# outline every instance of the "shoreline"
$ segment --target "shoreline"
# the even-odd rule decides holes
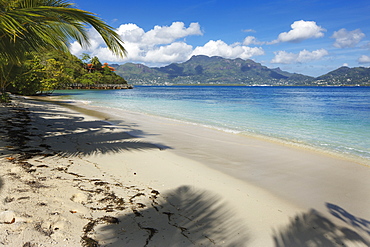
[[[78,246],[95,241],[102,245],[154,246],[164,244],[180,246],[282,246],[303,243],[304,238],[331,241],[326,235],[336,236],[336,242],[350,243],[354,241],[365,245],[369,243],[366,225],[354,224],[370,218],[367,208],[369,200],[366,192],[370,187],[367,181],[369,169],[361,166],[349,167],[350,163],[313,153],[294,150],[263,141],[232,136],[221,132],[136,114],[125,114],[109,125],[103,114],[103,120],[73,111],[61,106],[45,102],[18,99],[20,106],[13,114],[23,114],[30,119],[23,124],[30,138],[17,149],[6,142],[1,156],[3,185],[1,189],[1,212],[14,212],[15,223],[1,222],[0,228],[11,230],[0,241],[21,246],[27,242],[37,242],[41,246]],[[19,117],[7,113],[6,123],[15,122],[7,127],[7,131],[16,135],[22,128],[16,124]],[[325,185],[333,181],[340,182],[349,189],[334,187],[321,191]],[[318,165],[302,169],[307,162],[306,158],[315,159],[309,162],[323,162],[327,168]],[[354,233],[353,240],[345,239],[345,231]],[[363,200],[354,205],[351,200],[362,196]],[[315,180],[306,180],[313,174],[320,175]],[[242,169],[238,160],[242,160],[248,167]],[[338,180],[344,174],[355,178]],[[349,196],[345,194],[358,190],[358,194]],[[294,167],[295,162],[303,162],[303,166]],[[347,211],[340,219],[334,216]],[[309,199],[301,202],[300,194]],[[303,233],[297,222],[303,226]],[[319,197],[314,193],[323,193]],[[300,177],[303,172],[308,175]],[[36,208],[44,208],[42,212]]]
[[[107,121],[117,125],[128,124],[140,126],[140,131],[131,130],[127,132],[136,137],[142,137],[164,149],[170,146],[171,152],[206,165],[211,168],[270,191],[286,200],[291,201],[303,208],[312,207],[323,210],[322,204],[310,204],[310,199],[305,198],[296,191],[291,195],[281,191],[291,191],[290,186],[283,186],[278,183],[284,181],[286,174],[293,174],[297,177],[302,177],[307,184],[314,184],[317,191],[327,190],[320,200],[324,202],[325,196],[334,195],[335,201],[340,193],[357,194],[355,198],[365,199],[370,204],[370,198],[364,193],[356,191],[343,185],[336,185],[337,183],[350,184],[358,183],[357,179],[364,181],[370,174],[369,165],[361,160],[330,152],[325,152],[317,149],[304,146],[297,146],[257,136],[240,135],[181,121],[140,113],[113,108],[107,108],[81,104],[73,102],[67,106],[86,114],[86,110],[95,117],[103,113]],[[365,207],[362,202],[359,207],[351,207],[355,210],[365,211]],[[363,182],[363,188],[370,188],[370,182]],[[275,173],[281,174],[282,178],[274,179]],[[327,176],[332,179],[328,181],[318,179]],[[307,169],[310,175],[300,174]],[[332,170],[337,170],[339,174],[330,174]],[[291,186],[301,182],[297,178]],[[346,203],[346,199],[344,198],[337,203]],[[318,169],[309,169],[310,165]],[[143,134],[142,131],[150,133],[149,135]],[[244,164],[249,162],[248,166],[244,168]],[[321,162],[326,167],[320,167]],[[352,197],[349,201],[355,201]],[[370,218],[370,212],[366,217]]]
[[[108,112],[112,111],[117,112],[126,113],[130,115],[134,115],[136,114],[146,116],[149,118],[163,119],[163,121],[172,122],[170,121],[182,123],[186,125],[190,125],[199,126],[199,128],[204,128],[224,132],[228,134],[239,135],[246,138],[250,138],[272,143],[290,148],[294,148],[308,151],[331,157],[335,159],[340,159],[355,163],[362,166],[369,167],[370,169],[370,159],[365,158],[354,154],[338,152],[334,150],[318,147],[310,144],[281,139],[275,137],[249,132],[235,131],[214,126],[199,123],[195,123],[183,120],[176,119],[145,113],[132,111],[124,109],[91,105],[76,101],[59,101],[58,97],[52,96],[43,97],[33,96],[30,99],[38,100],[58,104],[73,110],[95,117],[106,120],[114,125],[115,123],[115,119],[119,121],[120,117],[115,114],[115,116]]]

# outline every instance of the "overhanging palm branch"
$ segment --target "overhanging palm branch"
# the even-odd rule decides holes
[[[87,27],[91,26],[99,33],[110,50],[116,55],[122,57],[126,55],[126,51],[123,46],[123,43],[118,34],[108,25],[93,13],[75,8],[73,8],[73,4],[63,0],[0,0],[0,67],[5,65],[19,63],[22,59],[25,53],[31,51],[37,51],[44,48],[49,48],[63,51],[67,51],[69,42],[72,39],[76,40],[84,47],[89,46],[89,39],[87,33]],[[2,82],[7,78],[0,78]],[[0,77],[4,77],[4,72]]]

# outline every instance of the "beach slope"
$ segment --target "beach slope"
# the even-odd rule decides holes
[[[185,138],[170,128],[166,129],[177,142],[169,138],[160,138],[164,121],[146,128],[144,122],[124,119],[107,122],[104,114],[85,114],[56,104],[19,98],[13,101],[12,105],[2,106],[0,120],[3,127],[1,131],[0,170],[0,243],[5,246],[368,246],[370,233],[369,212],[361,211],[370,198],[364,198],[360,205],[349,209],[335,202],[318,199],[312,195],[313,204],[308,197],[304,203],[288,199],[294,195],[319,193],[314,184],[310,187],[311,180],[302,180],[304,187],[295,180],[296,172],[293,168],[290,178],[286,168],[270,170],[271,166],[262,167],[250,171],[265,171],[265,175],[257,174],[255,180],[236,176],[217,165],[213,167],[205,161],[206,156],[198,150],[191,155],[190,149],[209,150],[201,147],[210,139],[197,134],[197,143],[192,143],[192,138]],[[284,153],[276,152],[281,148],[278,144],[266,142],[256,142],[245,145],[243,151],[250,154],[248,162],[252,164],[266,164],[266,156],[252,155],[254,148],[271,150],[267,160],[280,159],[281,155],[296,157],[293,149],[284,147]],[[358,165],[350,170],[344,163],[338,162],[354,176],[357,170],[359,177],[367,176],[369,167]],[[223,153],[224,137],[220,134],[212,149],[216,152]],[[316,174],[323,169],[330,182],[330,174],[319,166],[312,166],[301,172]],[[302,159],[311,158],[317,162],[335,158],[308,153]],[[276,174],[277,177],[265,183],[257,183],[267,175]],[[279,188],[286,183],[285,193],[275,193],[274,183]],[[188,137],[192,133],[186,131],[189,127],[174,126]],[[229,161],[233,162],[233,152],[227,149],[230,156]],[[333,198],[340,197],[340,193],[334,193]],[[306,191],[297,191],[298,187]]]

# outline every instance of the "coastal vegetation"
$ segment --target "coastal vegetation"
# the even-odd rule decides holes
[[[67,89],[74,85],[78,84],[81,87],[91,87],[92,85],[103,84],[127,84],[127,82],[120,76],[114,73],[115,69],[106,64],[102,65],[97,57],[93,57],[90,61],[90,57],[85,54],[84,56],[85,62],[73,55],[68,53],[60,53],[55,51],[45,52],[43,53],[29,53],[21,64],[13,67],[12,72],[9,78],[10,82],[6,89],[9,92],[16,94],[27,95],[44,94],[49,93],[56,89]]]
[[[68,45],[71,39],[76,41],[84,47],[89,46],[89,39],[87,33],[87,27],[90,26],[98,32],[110,50],[116,55],[121,57],[125,56],[126,51],[120,38],[113,28],[108,25],[94,14],[90,12],[74,8],[72,3],[64,0],[0,0],[0,87],[1,93],[0,97],[1,101],[6,101],[8,96],[5,92],[11,85],[13,89],[18,88],[20,93],[31,93],[28,88],[32,84],[42,84],[45,88],[42,90],[48,90],[53,87],[58,80],[67,81],[72,79],[71,74],[64,62],[57,58],[45,56],[44,54],[45,50],[52,51],[57,51],[74,60],[68,50]]]

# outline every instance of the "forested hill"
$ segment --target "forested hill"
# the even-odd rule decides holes
[[[370,68],[360,67],[351,68],[343,66],[337,69],[326,74],[316,78],[318,82],[330,82],[330,84],[337,85],[337,84],[342,85],[340,84],[347,85],[363,85],[370,86]]]
[[[210,57],[202,55],[198,55],[183,63],[174,63],[164,67],[156,68],[150,68],[141,64],[137,64],[127,63],[116,67],[116,73],[124,77],[129,83],[138,84],[161,84],[165,83],[182,84],[235,84],[258,85],[290,85],[298,83],[305,84],[313,80],[314,78],[307,76],[285,72],[281,71],[279,68],[275,69],[270,69],[262,65],[251,60],[235,59],[227,59],[219,57]]]
[[[149,85],[180,84],[232,84],[255,85],[297,85],[295,86],[305,85],[370,85],[370,69],[364,68],[355,68],[347,70],[362,70],[362,73],[353,73],[359,76],[353,78],[339,79],[346,76],[340,72],[333,74],[329,74],[316,78],[299,74],[282,71],[280,68],[270,69],[249,59],[245,60],[239,58],[235,59],[227,59],[219,57],[210,57],[202,55],[192,56],[194,57],[183,63],[174,63],[164,67],[156,68],[151,68],[141,64],[128,63],[121,65],[110,65],[116,68],[116,73],[126,79],[128,83],[138,85],[142,84]],[[349,75],[348,71],[344,74]]]

